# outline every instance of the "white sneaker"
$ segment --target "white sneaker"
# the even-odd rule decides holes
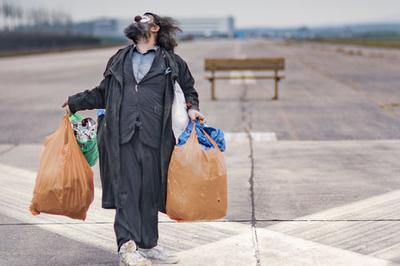
[[[150,266],[152,265],[151,261],[142,256],[137,249],[136,243],[132,240],[128,240],[130,241],[125,242],[120,248],[119,252],[118,252],[120,260],[119,266]]]
[[[152,260],[152,262],[159,264],[174,264],[179,262],[179,258],[174,254],[170,254],[166,252],[163,248],[157,245],[158,246],[152,247],[154,248],[148,249],[138,248],[139,253],[144,257],[145,257]]]

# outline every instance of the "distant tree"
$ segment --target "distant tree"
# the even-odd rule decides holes
[[[12,4],[10,4],[10,3],[6,1],[2,3],[2,15],[4,19],[4,27],[6,30],[10,30],[12,22],[12,18],[13,10]]]
[[[22,8],[19,6],[14,6],[14,17],[16,21],[16,25],[19,26],[23,24],[24,13]]]
[[[26,8],[24,9],[20,6],[8,0],[0,2],[0,28],[4,30],[15,30],[21,27],[34,30],[51,31],[54,25],[58,29],[62,28],[66,32],[70,31],[72,20],[71,15],[63,11],[55,10],[50,11],[44,8],[39,7],[35,8]]]

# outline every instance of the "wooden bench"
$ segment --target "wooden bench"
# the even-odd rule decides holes
[[[248,58],[242,59],[220,58],[205,58],[205,71],[211,71],[211,76],[205,78],[211,82],[211,96],[212,100],[216,100],[215,91],[215,80],[220,79],[245,79],[249,78],[254,79],[274,79],[275,83],[275,96],[271,99],[278,100],[278,84],[281,79],[284,79],[284,76],[278,75],[278,71],[284,70],[284,58]],[[216,76],[215,73],[217,71],[273,71],[273,75],[249,75],[227,76]]]

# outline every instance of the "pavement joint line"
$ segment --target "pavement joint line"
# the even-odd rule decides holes
[[[248,181],[250,185],[251,208],[252,212],[251,219],[251,223],[252,239],[254,250],[254,255],[256,262],[256,266],[260,266],[261,264],[260,253],[257,233],[256,224],[255,210],[254,193],[254,168],[253,145],[253,139],[250,130],[252,126],[251,121],[247,119],[249,112],[247,109],[245,104],[246,100],[246,94],[249,88],[242,78],[242,82],[244,89],[242,95],[240,96],[241,110],[242,114],[241,118],[242,122],[247,124],[245,129],[249,145],[250,155],[249,153],[250,165],[250,173]]]
[[[376,222],[391,222],[389,221],[399,222],[400,220],[400,219],[287,219],[289,220],[281,219],[257,219],[257,221],[269,221],[274,222],[272,221],[287,222]]]
[[[249,142],[250,154],[249,156],[250,160],[250,173],[249,177],[250,191],[251,199],[252,217],[251,221],[252,233],[253,243],[255,251],[255,255],[256,263],[257,266],[261,265],[259,246],[257,233],[256,222],[257,224],[255,213],[254,191],[254,164],[253,141],[252,137],[250,133],[250,128],[248,125],[246,129],[247,130]]]
[[[9,152],[18,146],[20,145],[18,144],[12,144],[12,146],[0,152],[0,156],[2,156],[7,153]]]
[[[312,219],[308,220],[294,219],[289,220],[281,219],[256,219],[255,222],[314,222],[400,222],[400,219],[352,219],[348,220],[332,219]],[[72,223],[66,222],[55,222],[33,223],[26,223],[20,222],[22,223],[4,223],[0,224],[0,226],[14,226],[37,225],[62,225],[69,224],[84,225],[107,224],[113,224],[113,222],[70,222]],[[209,223],[228,223],[243,222],[247,222],[251,223],[253,220],[248,220],[242,219],[244,220],[234,220],[218,221],[184,222],[179,223],[189,223],[193,224],[198,223],[204,224]],[[176,222],[172,221],[159,221],[160,224],[176,224]]]
[[[349,212],[361,211],[365,211],[365,208],[378,205],[387,203],[388,201],[397,200],[400,196],[400,190],[393,190],[395,191],[390,191],[383,194],[375,195],[371,197],[346,204],[339,206],[334,207],[300,217],[297,217],[296,220],[310,221],[317,220],[317,221],[326,219],[317,218],[323,216],[327,217],[326,220],[341,220],[347,221],[352,220],[356,221],[357,220],[364,220],[366,221],[379,220],[379,219],[368,218],[364,219],[342,219],[338,218],[339,216],[348,215]],[[383,218],[386,219],[398,219],[396,218]]]
[[[248,140],[247,132],[243,131],[224,131],[224,135],[226,142],[247,142]],[[273,142],[278,140],[277,137],[276,133],[271,131],[251,131],[250,135],[251,134],[254,141],[269,141]],[[43,147],[43,143],[21,143],[19,144],[13,144],[13,146],[6,149],[0,152],[0,156],[2,156],[7,153],[13,150],[19,146],[30,145],[36,145],[42,147]],[[5,144],[0,144],[0,145],[4,145]],[[392,140],[394,139],[390,139],[388,140]]]

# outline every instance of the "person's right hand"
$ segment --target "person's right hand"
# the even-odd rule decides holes
[[[68,100],[66,101],[65,101],[61,107],[64,108],[65,108],[65,110],[66,114],[71,115],[72,114],[68,104]]]

